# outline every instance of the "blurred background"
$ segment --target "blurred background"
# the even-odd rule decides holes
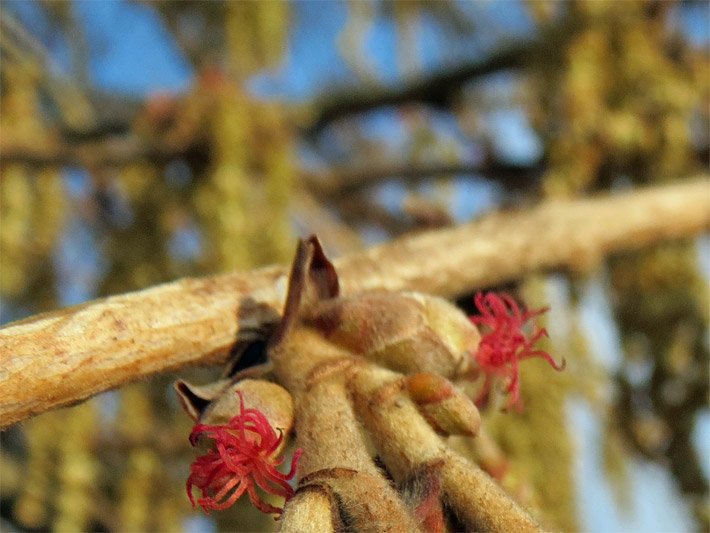
[[[680,180],[707,170],[710,133],[710,9],[706,1],[297,1],[293,2],[113,1],[3,1],[0,5],[0,252],[0,307],[2,323],[106,295],[136,290],[169,280],[289,261],[298,236],[317,233],[333,257],[413,231],[457,224],[496,209],[526,208],[545,198],[570,198]],[[710,242],[706,237],[667,244],[550,275],[532,275],[507,288],[535,307],[549,304],[550,353],[569,362],[566,373],[555,374],[542,362],[525,363],[522,388],[526,409],[520,414],[487,413],[484,423],[511,465],[505,487],[559,531],[709,531],[710,417],[708,410],[708,290]],[[243,505],[205,516],[191,508],[183,488],[194,453],[187,441],[191,423],[178,407],[169,375],[113,391],[73,408],[47,413],[1,433],[0,529],[4,531],[227,531],[273,529],[274,521]],[[196,382],[212,380],[219,368],[181,373]],[[461,295],[460,304],[470,307],[471,295]]]

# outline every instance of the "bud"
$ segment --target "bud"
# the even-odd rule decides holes
[[[175,388],[185,411],[198,423],[212,425],[226,425],[240,410],[240,397],[244,399],[244,403],[262,412],[273,427],[287,435],[291,431],[294,421],[294,407],[291,395],[287,390],[277,384],[263,380],[251,379],[246,379],[239,381],[221,380],[211,384],[196,386],[179,379],[175,384]]]
[[[446,379],[436,374],[424,373],[419,373],[406,378],[406,386],[410,396],[415,403],[424,417],[437,432],[444,435],[467,435],[472,436],[478,433],[481,421],[479,411],[469,398]]]
[[[193,462],[186,486],[187,494],[194,508],[198,503],[205,511],[226,509],[246,493],[254,506],[265,513],[282,514],[282,508],[273,506],[262,499],[256,489],[282,497],[287,501],[294,495],[294,490],[289,482],[295,475],[302,449],[294,453],[289,472],[284,474],[275,468],[285,461],[280,456],[284,441],[284,432],[280,428],[276,429],[261,410],[253,407],[246,408],[242,391],[238,389],[235,393],[239,400],[239,409],[226,424],[196,424],[190,436],[190,442],[194,447],[201,436],[214,441],[214,447]],[[203,492],[201,497],[195,501],[193,487]]]
[[[459,309],[445,300],[436,297],[413,293],[398,293],[382,291],[370,291],[347,297],[339,297],[322,300],[312,307],[304,318],[304,325],[315,329],[326,339],[339,347],[390,369],[404,373],[427,372],[453,377],[465,373],[470,360],[469,353],[476,350],[480,338],[477,329]]]

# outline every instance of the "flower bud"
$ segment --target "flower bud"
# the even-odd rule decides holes
[[[318,331],[331,343],[393,370],[408,373],[425,371],[452,377],[465,372],[470,360],[468,353],[476,349],[479,339],[478,330],[460,310],[445,300],[415,293],[398,293],[382,291],[370,291],[351,296],[327,299],[318,302],[304,318],[303,324]]]
[[[476,435],[481,423],[479,411],[469,398],[463,393],[459,391],[446,379],[435,374],[425,373],[419,373],[407,378],[406,385],[410,397],[416,404],[422,414],[438,433],[446,435]]]
[[[282,430],[287,435],[293,427],[294,413],[293,401],[289,392],[279,385],[263,380],[246,379],[233,383],[228,380],[221,380],[211,384],[200,386],[192,385],[182,380],[178,380],[174,386],[187,413],[196,421],[203,424],[224,425],[240,411],[240,398],[235,392],[240,392],[246,404],[262,412],[274,428]]]

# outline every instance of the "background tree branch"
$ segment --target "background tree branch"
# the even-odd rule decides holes
[[[576,26],[573,20],[566,20],[551,25],[540,32],[538,37],[525,41],[517,41],[501,44],[485,57],[431,74],[418,77],[395,87],[371,86],[328,91],[328,97],[323,97],[314,104],[315,113],[305,130],[308,135],[316,135],[327,125],[337,119],[381,107],[416,102],[428,104],[437,107],[446,107],[450,105],[452,98],[467,82],[496,72],[521,68],[543,57],[548,61],[557,57],[565,42],[574,32]]]
[[[334,168],[328,172],[304,174],[303,177],[309,188],[320,196],[344,199],[361,190],[377,185],[390,178],[396,178],[408,183],[424,182],[436,176],[454,176],[458,175],[471,176],[482,175],[501,183],[509,189],[528,187],[533,183],[538,181],[546,163],[543,159],[526,165],[498,161],[491,155],[480,163],[418,163],[404,162],[397,164],[385,164],[354,167]]]
[[[115,296],[17,321],[0,330],[0,417],[2,428],[46,410],[79,402],[98,393],[149,376],[190,366],[223,362],[237,341],[247,341],[263,335],[278,319],[285,294],[287,269],[282,266],[271,266],[252,271],[177,281],[136,292]],[[345,294],[364,289],[413,290],[452,297],[468,291],[513,280],[528,272],[556,269],[587,270],[595,267],[609,254],[639,248],[668,239],[690,237],[710,228],[710,183],[706,176],[687,182],[623,194],[569,201],[547,201],[528,211],[498,213],[459,227],[405,237],[335,261]]]

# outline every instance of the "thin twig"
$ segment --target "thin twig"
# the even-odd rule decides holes
[[[249,272],[181,280],[136,292],[107,298],[15,322],[0,330],[0,424],[4,427],[38,413],[84,400],[98,393],[158,373],[172,371],[192,365],[222,363],[237,340],[254,339],[278,319],[285,291],[286,267],[272,266]],[[690,237],[710,228],[710,182],[705,178],[629,193],[571,201],[546,202],[526,212],[501,213],[451,229],[433,231],[407,237],[335,261],[345,294],[364,289],[414,290],[451,297],[482,287],[514,280],[529,272],[556,269],[590,270],[611,253],[644,247],[664,240]]]

